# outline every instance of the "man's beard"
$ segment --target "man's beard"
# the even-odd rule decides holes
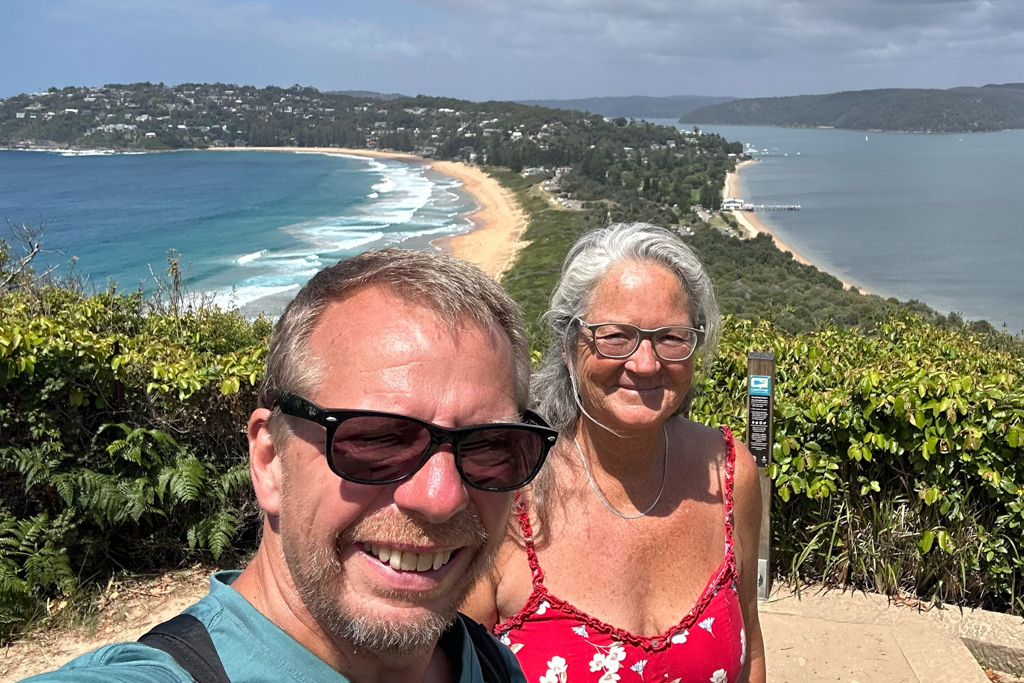
[[[285,560],[296,588],[306,608],[327,633],[358,648],[381,656],[397,657],[433,648],[444,630],[455,618],[458,608],[478,577],[490,564],[498,544],[488,544],[486,531],[476,515],[467,511],[461,511],[442,524],[435,525],[415,519],[389,508],[381,509],[344,530],[329,544],[302,547],[289,523],[287,504],[289,498],[287,489],[282,497],[281,524],[280,529]],[[444,597],[440,608],[419,619],[391,620],[353,605],[344,593],[344,571],[340,558],[344,549],[364,542],[372,542],[379,545],[402,545],[448,547],[462,547],[462,552],[476,553],[469,566]],[[425,597],[422,593],[381,590],[375,597],[414,604]]]

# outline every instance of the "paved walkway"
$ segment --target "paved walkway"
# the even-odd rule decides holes
[[[821,594],[804,590],[798,599],[786,586],[774,589],[771,599],[760,603],[760,618],[765,641],[769,683],[787,683],[805,681],[841,681],[853,683],[987,683],[989,679],[962,638],[967,638],[977,652],[977,641],[971,641],[969,635],[980,630],[993,635],[993,640],[1007,643],[1012,654],[1015,641],[1024,653],[1024,627],[1020,618],[978,611],[962,612],[956,608],[922,610],[893,604],[883,595],[833,591]]]

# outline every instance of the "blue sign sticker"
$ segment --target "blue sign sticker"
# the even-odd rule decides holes
[[[753,375],[749,377],[749,394],[759,396],[771,396],[771,377],[768,376]]]

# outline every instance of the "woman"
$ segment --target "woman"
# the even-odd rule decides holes
[[[619,224],[583,235],[568,254],[547,317],[553,343],[533,382],[539,409],[562,434],[543,473],[522,496],[512,532],[499,550],[493,570],[476,588],[463,610],[490,627],[517,654],[530,683],[641,681],[734,683],[765,681],[763,647],[756,606],[757,548],[760,520],[760,490],[756,467],[748,450],[728,433],[692,422],[683,415],[698,353],[705,369],[713,357],[720,323],[711,283],[695,255],[672,232],[644,224]]]

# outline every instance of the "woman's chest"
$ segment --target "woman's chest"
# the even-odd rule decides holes
[[[664,632],[690,611],[723,568],[726,555],[722,505],[708,504],[678,510],[673,519],[638,520],[644,524],[628,524],[637,520],[608,519],[591,513],[557,520],[552,528],[551,540],[537,555],[546,591],[601,621],[638,634],[653,635]],[[509,562],[516,570],[504,572],[499,593],[499,615],[504,619],[520,610],[533,592],[533,579],[525,552]]]
[[[694,611],[663,632],[648,638],[608,625],[551,596],[540,593],[523,620],[499,625],[497,635],[517,655],[528,680],[546,683],[562,682],[655,681],[670,683],[712,682],[721,683],[738,680],[746,658],[746,637],[739,600],[730,577],[726,577]]]

